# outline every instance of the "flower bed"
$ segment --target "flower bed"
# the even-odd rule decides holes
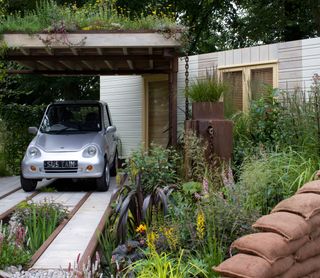
[[[59,204],[45,201],[41,203],[22,202],[9,218],[6,224],[1,221],[0,230],[0,269],[5,269],[5,268],[13,265],[27,267],[33,254],[38,250],[63,219],[67,217],[67,210]]]

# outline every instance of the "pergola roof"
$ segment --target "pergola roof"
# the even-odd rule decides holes
[[[11,71],[11,73],[31,73],[61,75],[98,75],[131,74],[170,73],[172,65],[172,59],[177,57],[180,46],[179,41],[174,37],[168,38],[166,34],[151,32],[107,32],[88,31],[82,32],[64,34],[35,34],[33,35],[17,33],[8,33],[3,35],[3,39],[8,48],[6,59],[15,61],[27,68],[27,70]]]

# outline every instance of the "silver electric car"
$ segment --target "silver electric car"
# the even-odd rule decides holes
[[[117,144],[116,127],[112,125],[112,120],[107,104],[101,101],[62,101],[48,105],[39,128],[33,127],[29,127],[29,132],[36,135],[31,142],[28,147],[22,162],[20,179],[22,188],[26,191],[32,191],[36,188],[37,182],[43,179],[60,178],[69,178],[73,179],[88,178],[95,178],[98,191],[104,191],[108,190],[110,182],[110,176],[116,176],[117,160]]]

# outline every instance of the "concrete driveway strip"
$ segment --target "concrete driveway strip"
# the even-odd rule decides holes
[[[105,192],[93,192],[86,201],[58,235],[46,250],[35,263],[31,269],[61,269],[59,268],[67,269],[69,264],[73,265],[76,260],[78,255],[84,253],[89,243],[91,238],[94,234],[97,227],[106,210],[109,205],[113,189],[115,186],[115,180],[113,177],[109,191]]]

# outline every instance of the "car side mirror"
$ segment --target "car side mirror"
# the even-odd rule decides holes
[[[116,132],[116,127],[114,126],[109,126],[108,128],[107,126],[106,132],[108,133],[112,133]]]
[[[38,130],[38,128],[36,127],[28,127],[28,132],[31,134],[35,134],[33,135],[37,134]]]

